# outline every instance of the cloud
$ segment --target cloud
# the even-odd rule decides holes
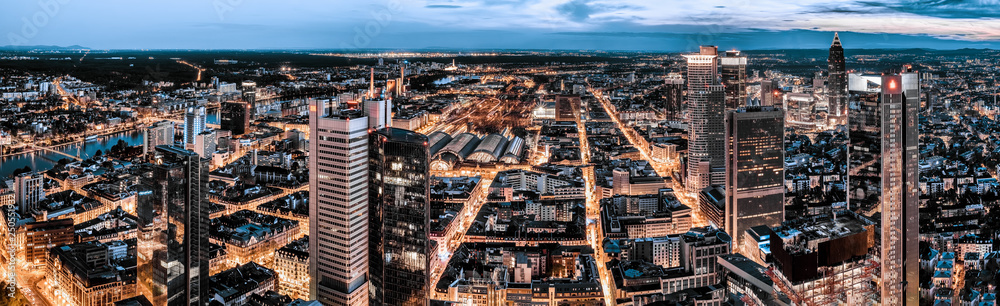
[[[462,8],[462,6],[456,5],[427,5],[424,7],[429,8],[442,8],[447,9]]]
[[[595,10],[589,6],[588,0],[571,0],[571,1],[558,6],[556,8],[559,13],[566,16],[571,20],[577,22],[582,22],[588,19]]]

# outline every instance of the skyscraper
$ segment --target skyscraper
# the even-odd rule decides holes
[[[252,110],[250,114],[251,116],[255,115],[257,106],[256,101],[256,86],[255,82],[251,81],[244,81],[241,85],[241,93],[243,101],[249,104]]]
[[[781,108],[781,91],[777,80],[764,79],[766,80],[761,80],[760,91],[760,106],[775,106]]]
[[[232,102],[226,102],[221,104],[222,111],[221,113],[220,128],[223,130],[229,130],[233,136],[243,135],[249,131],[250,121],[250,104],[246,102],[240,102],[234,101]]]
[[[369,245],[370,305],[426,305],[429,298],[429,264],[434,252],[430,248],[429,235],[430,231],[429,174],[429,155],[428,138],[424,135],[407,130],[395,128],[383,128],[372,134],[370,141],[369,187],[370,203],[369,210],[370,216]]]
[[[173,145],[175,132],[174,127],[174,123],[171,121],[164,120],[152,124],[144,129],[143,148],[143,153],[148,154],[155,150],[156,147],[160,145]]]
[[[683,105],[684,79],[679,73],[672,73],[665,79],[665,83],[662,88],[663,100],[651,100],[650,103],[661,103],[658,105],[649,105],[652,107],[661,110],[666,120],[679,120]]]
[[[138,284],[144,287],[139,291],[152,293],[151,299],[154,305],[206,305],[210,298],[208,280],[210,255],[209,236],[210,220],[209,216],[208,183],[209,179],[208,160],[191,151],[172,146],[163,145],[155,147],[152,170],[144,173],[137,194],[137,213],[140,218],[139,241],[137,246]]]
[[[746,105],[747,101],[746,84],[747,78],[746,73],[747,57],[742,55],[739,51],[734,50],[725,52],[725,56],[720,58],[720,70],[722,81],[725,86],[726,109],[734,109]]]
[[[309,245],[310,255],[310,297],[326,305],[367,305],[369,297],[368,290],[368,233],[369,227],[368,196],[369,130],[386,127],[391,114],[387,101],[366,101],[364,109],[337,109],[326,100],[312,100],[310,106],[310,197]]]
[[[687,188],[692,195],[713,184],[723,184],[725,167],[724,120],[725,100],[724,87],[718,83],[717,47],[713,46],[702,46],[699,54],[685,55],[687,59],[688,98],[689,104],[690,120]]]
[[[217,139],[217,134],[215,130],[205,130],[197,135],[193,151],[200,155],[200,156],[204,158],[211,159],[214,153],[216,152],[218,140]]]
[[[771,227],[780,225],[784,218],[784,115],[782,109],[770,106],[758,107],[741,107],[727,113],[726,126],[727,165],[726,178],[726,188],[725,229],[734,239],[734,245],[740,245],[739,239],[743,237],[745,231],[755,226],[765,225]]]
[[[850,209],[869,216],[880,212],[881,218],[880,244],[881,296],[883,305],[916,305],[919,293],[918,226],[918,147],[919,79],[917,74],[909,71],[902,73],[870,76],[855,74],[849,74],[850,112],[850,133],[848,187]]]
[[[828,66],[828,86],[827,90],[829,115],[828,120],[831,126],[842,124],[846,124],[847,117],[848,89],[844,51],[843,47],[839,38],[839,34],[836,32],[831,46],[829,49]]]
[[[207,121],[206,109],[202,106],[187,108],[185,115],[184,146],[186,147],[192,147],[195,143],[196,136],[205,130],[207,124],[206,119]]]
[[[15,193],[14,198],[14,203],[17,208],[19,213],[25,215],[30,215],[32,210],[36,207],[37,203],[45,198],[44,184],[45,178],[41,173],[31,172],[18,174],[14,180],[14,184],[13,188]]]

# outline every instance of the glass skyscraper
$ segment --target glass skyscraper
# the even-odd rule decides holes
[[[828,84],[826,90],[828,98],[828,121],[831,125],[844,124],[847,116],[847,83],[846,66],[844,53],[844,49],[839,38],[839,34],[835,33],[834,39],[829,49],[828,66]]]
[[[762,107],[743,107],[726,113],[726,141],[727,151],[725,229],[734,239],[734,245],[738,245],[745,231],[755,226],[765,225],[771,227],[780,225],[784,218],[784,113],[780,108],[768,106]]]
[[[848,187],[850,209],[869,216],[879,213],[881,229],[878,233],[881,295],[883,305],[916,305],[919,293],[918,200],[918,147],[919,79],[917,73],[906,72],[898,74],[869,75],[849,74],[850,114],[850,133]]]
[[[385,128],[373,133],[370,139],[369,188],[370,203],[369,210],[370,215],[369,244],[370,305],[426,305],[429,298],[429,261],[434,252],[430,249],[429,232],[429,155],[428,138],[424,135],[407,130],[395,128]]]
[[[137,207],[140,224],[138,236],[137,254],[139,293],[148,296],[154,305],[207,305],[209,298],[209,210],[208,189],[209,173],[208,160],[191,151],[172,146],[160,145],[155,148],[152,159],[152,170],[144,173],[138,191]]]

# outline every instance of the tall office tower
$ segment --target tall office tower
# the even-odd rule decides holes
[[[683,77],[678,74],[676,75],[672,75],[665,80],[665,84],[663,88],[664,94],[664,99],[661,108],[664,115],[667,120],[679,120],[681,117],[683,101],[684,81]]]
[[[743,237],[745,231],[755,226],[765,225],[769,227],[779,226],[784,219],[784,114],[780,108],[768,106],[760,107],[741,107],[727,113],[726,125],[727,167],[726,176],[725,229],[734,239],[733,245],[740,245],[739,239]]]
[[[315,299],[325,305],[368,305],[368,232],[369,228],[368,195],[368,145],[369,129],[374,127],[369,123],[370,117],[364,110],[386,111],[385,100],[381,105],[369,100],[363,109],[338,109],[326,100],[311,100],[310,109],[310,184],[309,243],[310,299]]]
[[[429,236],[430,231],[429,174],[429,153],[428,138],[424,135],[407,130],[388,127],[379,130],[370,137],[369,162],[369,245],[370,305],[427,305],[429,299],[430,277],[429,262],[434,253],[430,248]]]
[[[14,203],[17,208],[19,213],[23,215],[30,215],[32,210],[35,208],[37,203],[45,198],[44,183],[45,178],[42,174],[34,172],[29,172],[17,175],[14,180]]]
[[[839,34],[835,33],[834,39],[829,50],[828,65],[828,86],[827,90],[829,115],[828,116],[828,123],[832,126],[847,123],[848,86],[847,81],[846,67],[843,47],[839,38]]]
[[[220,128],[223,130],[229,130],[233,136],[243,135],[249,131],[251,107],[249,103],[243,102],[226,102],[221,104],[222,111],[220,123]]]
[[[185,118],[184,143],[185,147],[192,146],[195,144],[195,137],[206,129],[207,121],[206,109],[202,106],[190,107],[186,110]]]
[[[783,107],[781,101],[781,90],[779,87],[778,81],[776,80],[764,79],[766,80],[761,80],[760,91],[760,106],[770,106]]]
[[[892,74],[868,76],[857,74],[849,74],[850,113],[850,134],[848,186],[850,209],[868,215],[880,212],[881,218],[880,245],[882,305],[916,305],[919,291],[918,244],[918,143],[919,79],[917,73],[904,72],[899,74]]]
[[[158,145],[173,145],[175,132],[174,125],[172,121],[163,120],[152,124],[144,129],[143,148],[143,154],[145,155],[151,153]]]
[[[243,101],[251,105],[252,108],[256,106],[256,97],[257,99],[256,90],[256,83],[252,81],[244,81],[241,85],[241,92]]]
[[[153,153],[152,171],[144,172],[137,194],[137,214],[140,218],[137,249],[139,286],[143,286],[139,292],[153,292],[151,299],[154,305],[207,305],[210,298],[209,287],[209,268],[210,254],[209,233],[210,223],[209,210],[211,205],[208,199],[209,162],[194,152],[173,146],[160,145],[156,147]]]
[[[200,155],[200,156],[204,158],[211,159],[213,155],[217,150],[217,146],[218,142],[217,137],[217,132],[214,130],[207,130],[196,135],[196,137],[193,151]]]
[[[735,109],[746,105],[747,101],[746,85],[747,77],[746,73],[747,57],[740,54],[740,51],[725,51],[725,56],[720,59],[720,69],[723,85],[725,85],[725,97],[727,109]]]
[[[725,162],[724,121],[725,100],[724,87],[719,84],[717,72],[717,48],[713,46],[702,46],[699,54],[686,55],[688,74],[688,105],[690,116],[688,167],[688,178],[686,184],[690,193],[695,194],[712,184],[724,184]]]

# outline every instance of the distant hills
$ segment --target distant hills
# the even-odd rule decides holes
[[[91,49],[89,48],[77,45],[67,46],[38,45],[27,46],[11,45],[6,45],[4,46],[0,46],[0,50],[16,50],[20,51],[27,50],[76,50]]]

